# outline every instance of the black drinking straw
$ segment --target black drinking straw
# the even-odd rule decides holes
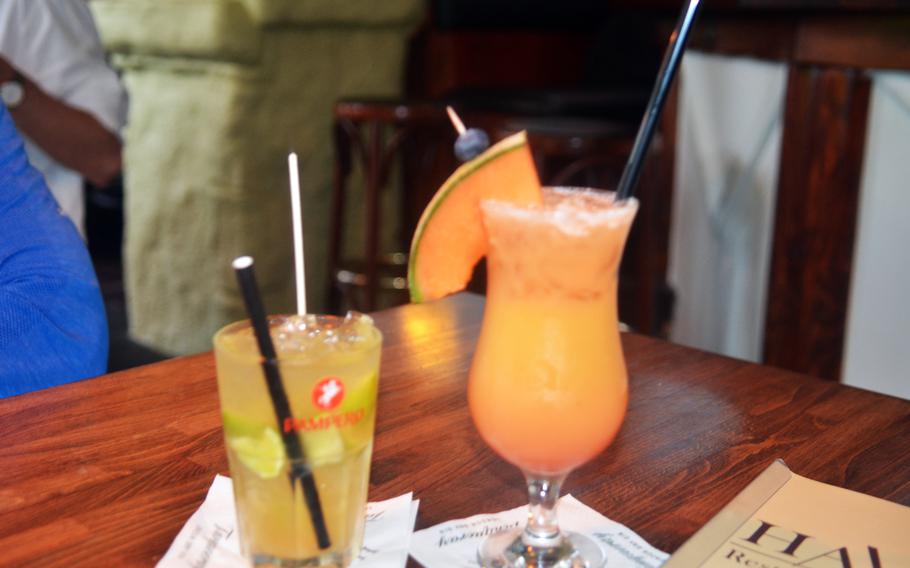
[[[629,158],[617,188],[617,201],[625,200],[631,196],[639,178],[644,159],[663,109],[666,99],[684,52],[686,43],[701,0],[689,0],[680,17],[672,34],[659,71],[657,79],[640,126]]]
[[[324,518],[319,496],[312,472],[305,463],[304,453],[298,436],[295,431],[283,427],[292,417],[289,401],[281,379],[276,353],[271,339],[263,305],[255,278],[252,257],[242,256],[232,262],[262,357],[262,367],[286,452],[291,462],[290,481],[293,488],[296,481],[300,482],[320,549],[328,549],[331,544]]]

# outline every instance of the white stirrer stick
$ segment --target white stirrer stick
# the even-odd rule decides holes
[[[306,297],[302,224],[300,190],[297,153],[291,152],[288,157],[288,164],[290,179],[290,184],[295,261],[295,270],[297,305],[298,315],[306,315]]]

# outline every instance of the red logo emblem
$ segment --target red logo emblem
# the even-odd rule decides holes
[[[341,379],[337,377],[327,377],[314,386],[312,393],[312,400],[315,406],[323,410],[331,410],[337,407],[342,401],[344,397],[344,385]]]

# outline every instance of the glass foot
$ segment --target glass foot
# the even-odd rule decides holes
[[[523,530],[515,529],[490,536],[481,545],[478,551],[478,561],[483,568],[601,568],[604,564],[605,558],[599,546],[589,538],[576,533],[564,533],[555,546],[543,547],[526,544],[522,539]]]

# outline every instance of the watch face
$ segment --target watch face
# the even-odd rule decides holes
[[[14,108],[20,104],[24,97],[24,89],[22,84],[19,81],[11,80],[0,84],[0,98],[7,107],[8,108]]]

